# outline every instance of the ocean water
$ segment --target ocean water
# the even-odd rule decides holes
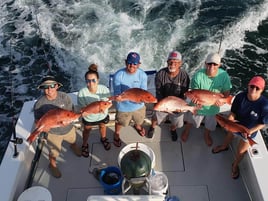
[[[227,70],[231,78],[233,86],[232,93],[245,89],[250,78],[255,75],[261,75],[267,78],[268,51],[268,0],[138,0],[1,0],[0,5],[0,65],[1,69],[0,80],[0,107],[1,111],[0,116],[0,162],[8,142],[12,135],[13,120],[18,118],[21,107],[25,101],[36,99],[41,93],[36,87],[44,75],[54,74],[64,86],[60,89],[67,92],[77,91],[84,85],[83,77],[90,63],[98,63],[102,83],[108,85],[108,74],[112,73],[124,66],[124,61],[129,51],[138,51],[141,56],[142,68],[146,70],[153,69],[157,70],[165,66],[168,53],[172,50],[178,50],[183,54],[184,67],[191,75],[199,68],[203,66],[206,55],[211,52],[219,52],[223,59],[223,68]]]

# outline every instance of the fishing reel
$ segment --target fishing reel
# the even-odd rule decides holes
[[[23,139],[21,138],[16,137],[15,139],[9,141],[15,144],[22,144],[23,143]]]

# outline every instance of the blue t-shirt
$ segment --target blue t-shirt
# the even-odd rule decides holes
[[[142,69],[138,68],[136,72],[133,74],[127,73],[126,68],[124,68],[119,70],[114,74],[113,79],[113,83],[114,95],[118,95],[122,93],[126,90],[130,88],[140,88],[146,90],[147,90],[147,76],[145,72]],[[121,112],[132,112],[137,110],[143,107],[145,103],[137,103],[129,101],[123,101],[121,102],[117,102],[116,105],[116,109]]]
[[[247,97],[247,92],[242,92],[235,96],[233,103],[232,102],[231,112],[233,112],[236,116],[236,120],[239,121],[238,123],[243,125],[249,129],[254,127],[259,124],[267,124],[268,122],[268,99],[262,95],[258,100],[254,101],[250,101]],[[251,135],[253,137],[255,136],[257,132],[256,132]]]

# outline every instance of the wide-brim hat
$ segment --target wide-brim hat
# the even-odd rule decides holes
[[[63,86],[61,83],[56,80],[54,76],[47,76],[43,78],[40,85],[39,84],[37,88],[40,89],[42,88],[42,86],[54,84],[58,84],[59,87]]]

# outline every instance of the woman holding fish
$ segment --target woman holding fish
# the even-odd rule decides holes
[[[99,75],[97,69],[97,65],[91,63],[88,70],[85,74],[86,87],[82,88],[78,93],[77,99],[78,105],[82,108],[84,108],[91,103],[102,100],[107,100],[110,95],[110,91],[106,86],[99,84]],[[89,134],[92,129],[93,125],[98,125],[101,137],[100,140],[106,150],[110,150],[111,146],[106,136],[106,125],[109,121],[108,108],[104,111],[99,113],[92,113],[85,115],[83,115],[82,120],[84,129],[82,134],[83,138],[82,147],[82,156],[89,157],[89,146],[88,144]]]
[[[34,115],[36,123],[36,128],[27,139],[31,143],[40,132],[47,132],[47,139],[49,147],[49,168],[53,176],[57,178],[61,178],[61,171],[57,168],[56,159],[59,156],[63,141],[67,141],[69,143],[72,150],[77,156],[81,156],[81,152],[76,143],[76,132],[74,126],[69,123],[78,119],[81,115],[72,112],[73,106],[72,99],[65,93],[57,90],[63,85],[56,81],[55,77],[51,76],[48,76],[42,79],[42,83],[38,87],[38,89],[42,89],[44,92],[44,96],[41,96],[37,101],[34,106]]]
[[[114,74],[113,81],[114,96],[112,100],[116,101],[116,117],[114,139],[114,146],[121,147],[120,131],[123,126],[128,126],[131,120],[135,121],[134,129],[138,132],[140,136],[145,136],[145,130],[142,126],[145,116],[146,109],[144,103],[145,102],[136,102],[127,100],[128,96],[137,96],[135,97],[143,96],[143,94],[139,94],[137,89],[140,88],[147,91],[147,76],[145,72],[140,68],[140,55],[135,52],[130,52],[127,57],[125,61],[125,67],[119,70]],[[123,92],[128,90],[131,88],[136,88],[132,93],[128,93],[128,95],[124,95]],[[132,99],[134,97],[128,97]]]
[[[210,135],[211,131],[215,130],[217,124],[215,116],[219,111],[219,106],[223,105],[226,102],[230,103],[230,97],[229,97],[231,87],[232,87],[229,76],[226,71],[220,68],[221,62],[221,57],[216,53],[212,53],[207,56],[205,63],[205,67],[197,71],[194,75],[191,81],[191,91],[186,92],[185,95],[187,98],[191,99],[192,103],[202,106],[198,111],[196,116],[188,112],[185,119],[187,122],[185,128],[181,136],[181,140],[185,142],[188,138],[190,130],[193,125],[198,128],[202,122],[204,122],[205,128],[204,135],[205,143],[209,146],[211,146],[213,142]]]
[[[247,91],[239,93],[234,99],[232,104],[231,111],[230,115],[228,116],[228,120],[237,121],[237,124],[242,125],[238,127],[234,124],[223,125],[222,123],[225,119],[218,118],[219,124],[225,128],[228,132],[222,145],[217,146],[212,149],[212,153],[219,153],[223,151],[227,151],[232,140],[234,136],[233,131],[240,138],[234,162],[232,164],[232,178],[236,180],[239,176],[239,166],[238,166],[244,155],[252,143],[254,138],[257,134],[259,130],[265,127],[265,124],[268,124],[268,99],[262,95],[265,87],[265,80],[260,76],[254,76],[250,81],[247,87]],[[242,126],[246,127],[244,130]]]
[[[176,128],[182,127],[184,123],[184,118],[183,120],[184,114],[182,113],[178,113],[179,109],[189,109],[190,106],[187,108],[186,103],[184,105],[184,92],[188,91],[190,80],[188,75],[185,70],[181,69],[182,63],[182,58],[181,54],[177,51],[173,51],[169,53],[167,61],[167,67],[163,68],[157,72],[155,79],[156,93],[156,97],[158,101],[154,108],[155,112],[152,118],[152,122],[151,126],[148,131],[147,137],[152,139],[156,125],[161,123],[167,116],[171,122],[171,126],[170,131],[172,140],[175,141],[177,140],[177,135]]]

